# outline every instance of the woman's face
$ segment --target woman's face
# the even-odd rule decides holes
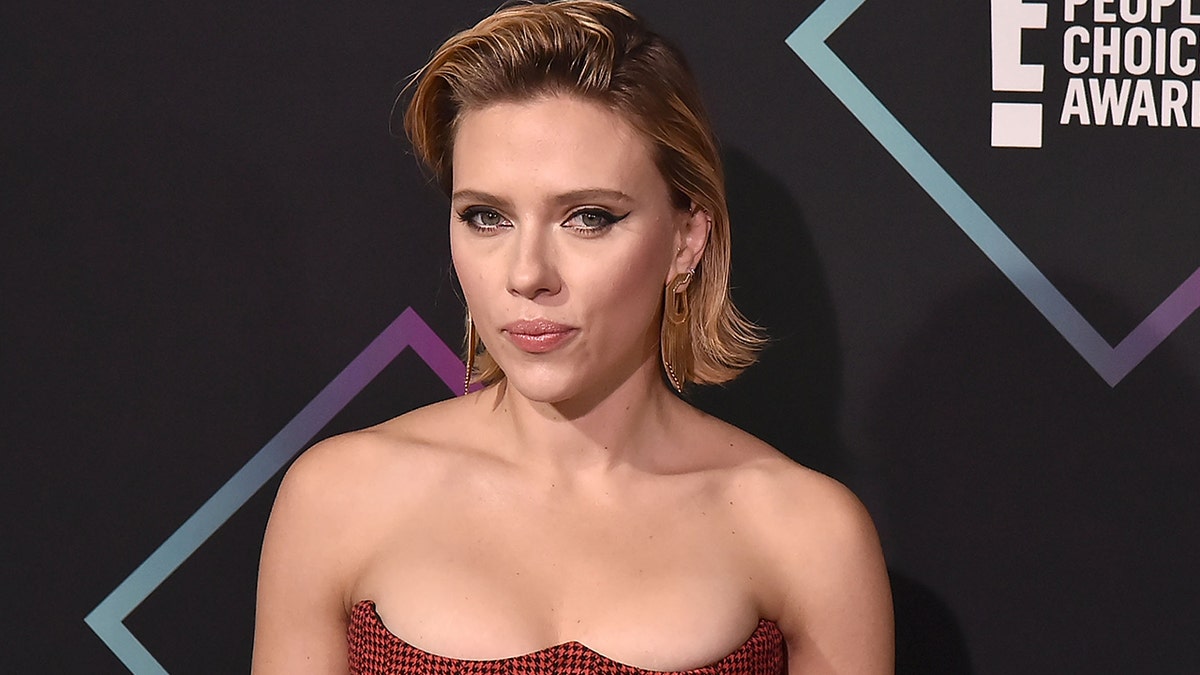
[[[592,102],[566,95],[496,104],[466,113],[460,120],[454,143],[450,239],[454,264],[479,335],[516,390],[534,401],[556,403],[615,387],[640,370],[657,374],[659,319],[665,284],[698,261],[707,235],[707,217],[673,205],[667,183],[657,169],[649,143],[618,114]]]

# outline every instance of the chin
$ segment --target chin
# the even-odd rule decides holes
[[[578,395],[582,388],[578,368],[566,367],[552,367],[542,366],[505,369],[508,386],[525,399],[538,403],[553,404],[566,401]]]

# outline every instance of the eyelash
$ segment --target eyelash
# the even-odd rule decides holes
[[[478,217],[487,214],[493,214],[507,222],[502,215],[494,209],[486,207],[470,207],[465,209],[457,214],[458,220],[473,230],[482,233],[491,233],[499,229],[501,225],[486,226],[476,221]]]
[[[618,216],[604,209],[590,207],[580,209],[572,213],[563,226],[585,237],[597,236],[606,231],[613,225],[627,217],[629,213]],[[511,226],[511,222],[495,209],[481,206],[467,208],[457,214],[458,220],[476,232],[487,234],[492,234],[506,225]],[[601,221],[600,225],[588,226],[581,224],[574,226],[566,225],[585,216],[597,216]],[[503,223],[495,225],[484,225],[478,221],[478,217],[489,214],[501,218]]]
[[[630,213],[618,216],[606,210],[597,208],[585,208],[572,213],[567,222],[580,221],[580,225],[571,227],[572,230],[585,236],[596,236],[608,230],[613,225],[627,217]],[[590,226],[583,225],[581,219],[586,216],[597,216],[601,221],[600,225]]]

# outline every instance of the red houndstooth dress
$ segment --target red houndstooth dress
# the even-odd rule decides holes
[[[350,672],[356,675],[668,675],[663,671],[649,671],[613,661],[577,642],[569,642],[511,658],[492,660],[464,660],[430,654],[408,644],[390,632],[381,621],[372,602],[364,600],[353,607],[348,634]],[[710,665],[685,671],[676,671],[669,675],[781,675],[786,669],[786,651],[782,634],[774,622],[762,620],[747,641],[729,655]]]

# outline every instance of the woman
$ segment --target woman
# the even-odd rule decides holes
[[[282,484],[264,540],[254,658],[255,673],[518,672],[877,673],[892,669],[892,618],[886,571],[869,515],[845,487],[795,464],[763,442],[688,405],[678,394],[688,385],[726,382],[751,363],[761,338],[728,299],[729,230],[717,149],[683,57],[623,8],[603,1],[569,1],[508,7],[447,42],[417,76],[404,124],[416,150],[450,197],[450,245],[468,310],[468,373],[483,389],[317,445],[294,463]]]

